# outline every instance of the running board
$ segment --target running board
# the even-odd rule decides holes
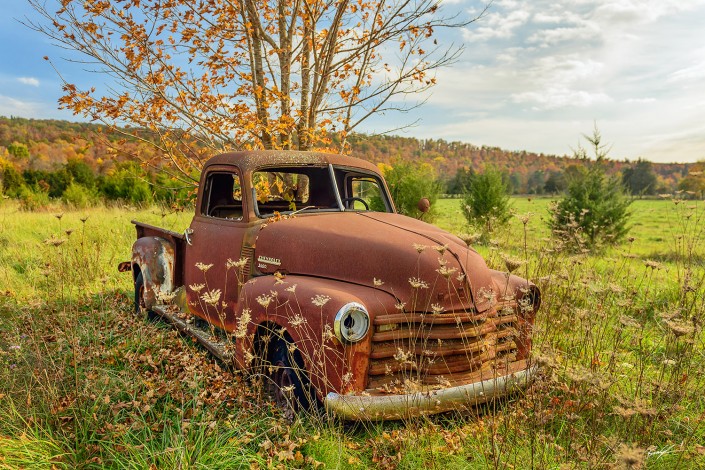
[[[232,349],[233,344],[226,341],[218,341],[214,336],[210,330],[198,327],[194,324],[189,322],[184,318],[184,314],[175,310],[173,305],[156,305],[152,307],[153,312],[173,325],[181,333],[191,336],[216,357],[224,363],[230,365],[234,363],[234,353],[229,350]]]

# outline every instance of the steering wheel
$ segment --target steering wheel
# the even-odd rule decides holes
[[[363,199],[358,197],[351,197],[347,198],[341,199],[344,204],[347,202],[358,201],[362,203],[365,208],[365,210],[370,211],[369,206],[367,202]]]

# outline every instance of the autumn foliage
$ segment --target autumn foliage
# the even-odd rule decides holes
[[[101,0],[48,2],[29,0],[45,20],[29,24],[54,40],[59,46],[73,50],[95,70],[111,81],[107,89],[82,89],[66,80],[60,105],[79,115],[111,125],[126,124],[152,132],[161,155],[179,175],[190,175],[201,166],[203,155],[225,150],[258,148],[306,150],[328,146],[330,133],[338,133],[341,149],[345,149],[347,135],[372,114],[412,107],[417,104],[405,97],[434,85],[433,70],[452,62],[459,50],[438,45],[435,35],[439,28],[464,26],[469,22],[442,14],[437,1],[333,0],[216,0],[196,3],[185,0]]]

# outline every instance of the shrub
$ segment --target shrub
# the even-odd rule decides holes
[[[91,206],[95,204],[95,196],[90,190],[79,184],[72,182],[63,193],[62,198],[66,204],[81,209]]]
[[[15,198],[20,196],[21,193],[24,186],[24,180],[21,175],[11,163],[2,163],[2,187],[3,193],[9,197]]]
[[[148,203],[152,201],[152,195],[147,173],[133,162],[126,162],[117,165],[115,171],[108,175],[98,180],[98,189],[107,199],[114,200],[120,200],[134,204]]]
[[[595,161],[589,161],[585,150],[579,147],[575,154],[584,161],[584,165],[569,176],[566,196],[550,209],[551,217],[548,223],[554,234],[568,243],[571,249],[594,248],[600,245],[610,245],[616,243],[627,234],[629,229],[627,225],[630,216],[629,207],[632,201],[627,196],[620,180],[616,177],[607,177],[603,164],[607,154],[599,132],[596,127],[592,136],[584,136],[594,149]]]
[[[64,167],[55,171],[33,170],[27,169],[23,171],[23,177],[25,182],[33,191],[38,192],[46,190],[50,198],[60,198],[71,182],[71,176]]]
[[[422,213],[417,206],[421,198],[427,198],[431,203],[431,208],[424,217],[428,222],[435,216],[434,205],[441,193],[441,186],[436,179],[436,175],[432,166],[426,163],[422,164],[417,164],[406,162],[396,161],[391,168],[387,167],[384,173],[385,178],[398,212],[411,217],[420,218]],[[380,200],[376,205],[374,200],[371,208],[382,211],[383,207],[378,207]]]
[[[66,172],[71,175],[72,180],[85,188],[92,189],[95,184],[95,177],[90,166],[83,161],[77,158],[72,158],[67,161],[65,168]]]
[[[631,166],[623,170],[622,178],[622,182],[627,190],[633,195],[656,195],[658,180],[657,176],[653,169],[653,164],[640,158]]]
[[[154,192],[154,199],[159,202],[164,203],[172,207],[177,207],[181,208],[194,203],[196,194],[193,186],[189,185],[185,182],[174,178],[163,172],[155,174],[154,180],[155,180],[153,188]],[[198,174],[193,177],[198,180]]]
[[[489,234],[497,224],[504,224],[510,217],[510,208],[508,190],[508,186],[501,173],[496,167],[488,166],[483,173],[474,174],[470,179],[470,186],[465,188],[463,203],[463,212],[469,224],[476,226],[482,226],[483,230]]]
[[[33,211],[45,208],[49,205],[50,201],[49,195],[47,191],[39,190],[34,191],[25,186],[20,191],[18,197],[20,204],[20,209],[24,211]]]

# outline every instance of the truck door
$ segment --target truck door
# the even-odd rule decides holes
[[[226,329],[232,328],[233,316],[237,305],[240,285],[246,272],[245,267],[239,261],[243,256],[243,242],[248,225],[246,219],[248,214],[243,209],[241,178],[239,172],[232,167],[216,167],[210,169],[205,181],[192,223],[189,238],[191,244],[186,247],[184,272],[185,288],[190,311],[207,320]]]

